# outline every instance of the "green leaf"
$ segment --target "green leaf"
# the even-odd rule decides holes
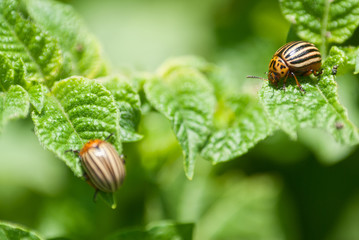
[[[110,208],[115,209],[117,208],[117,204],[118,200],[116,199],[118,199],[116,193],[111,193],[99,191],[98,194],[101,198]]]
[[[181,56],[183,57],[179,57],[171,58],[167,60],[161,65],[157,71],[157,72],[160,76],[165,77],[171,73],[173,71],[177,69],[186,68],[192,68],[200,71],[204,73],[210,70],[215,67],[213,64],[208,63],[205,59],[195,56]]]
[[[46,95],[44,103],[44,107],[41,113],[34,111],[32,115],[35,127],[35,133],[44,147],[53,152],[69,166],[76,176],[82,177],[82,170],[78,156],[71,152],[64,153],[67,150],[78,150],[82,148],[84,144],[91,139],[104,139],[112,133],[115,133],[118,137],[119,127],[119,113],[115,102],[111,94],[100,84],[95,81],[80,77],[72,77],[56,83],[51,92]],[[122,152],[121,145],[118,139],[113,137],[110,140],[115,146],[120,154]]]
[[[208,62],[203,58],[197,56],[193,56],[182,56],[168,59],[161,65],[157,71],[158,75],[162,77],[165,77],[177,69],[186,68],[191,68],[199,71],[206,76],[208,81],[213,85],[215,92],[216,90],[216,95],[221,95],[224,88],[227,87],[225,79],[223,70],[214,64]]]
[[[212,134],[202,152],[203,157],[210,160],[214,164],[221,162],[227,161],[244,154],[250,149],[273,132],[274,128],[273,124],[268,119],[263,108],[256,98],[250,95],[240,94],[242,95],[231,96],[226,99],[225,100],[223,108],[229,108],[229,110],[234,116],[231,120],[232,122],[228,128],[218,130]],[[223,112],[218,113],[223,116]]]
[[[286,91],[274,87],[267,82],[262,87],[259,93],[260,99],[271,120],[281,129],[288,134],[294,139],[297,137],[297,130],[301,128],[320,128],[325,130],[333,136],[336,141],[350,145],[359,143],[359,135],[357,127],[348,119],[347,111],[339,102],[337,91],[337,86],[332,73],[332,67],[336,64],[342,64],[345,60],[344,52],[333,46],[329,56],[323,65],[323,74],[317,79],[320,81],[311,80],[307,77],[299,77],[298,79],[306,91],[305,95],[300,91],[292,79],[287,85]]]
[[[24,118],[28,115],[29,111],[29,98],[28,94],[21,86],[17,85],[12,85],[8,91],[4,93],[0,93],[0,128],[7,123],[10,119]]]
[[[45,98],[45,94],[49,91],[48,90],[44,85],[36,84],[38,85],[34,85],[29,88],[28,92],[30,99],[30,101],[32,105],[38,113],[41,113],[42,109],[44,105]]]
[[[120,137],[122,142],[132,142],[140,140],[143,136],[135,132],[138,126],[141,116],[141,105],[139,96],[132,86],[130,82],[126,78],[117,76],[113,76],[100,79],[98,79],[100,83],[108,89],[114,97],[118,107],[120,114],[120,120],[119,124],[120,128]]]
[[[43,31],[30,20],[24,18],[20,12],[19,2],[15,0],[5,0],[0,2],[0,29],[1,33],[0,40],[0,53],[5,54],[11,61],[15,62],[22,58],[27,74],[27,78],[45,81],[48,86],[51,86],[54,81],[58,79],[59,74],[62,67],[63,60],[60,49],[56,40],[50,36],[47,32]]]
[[[10,61],[4,54],[0,53],[0,114],[0,130],[9,120],[19,118],[23,118],[27,116],[29,111],[29,96],[22,86],[26,87],[24,76],[24,67],[23,63],[21,59],[14,61]]]
[[[36,233],[25,228],[17,225],[4,222],[0,222],[0,239],[3,240],[42,240],[43,238],[36,234]]]
[[[93,78],[101,76],[107,73],[107,63],[103,58],[100,45],[93,35],[88,32],[83,21],[74,10],[71,6],[57,1],[30,0],[26,0],[27,9],[31,17],[38,24],[51,34],[52,36],[57,38],[64,55],[66,65],[62,76],[67,77],[71,75],[82,75],[89,78]]]
[[[195,161],[211,130],[213,114],[215,105],[215,100],[212,87],[207,81],[204,75],[192,68],[178,68],[167,75],[162,79],[153,79],[144,85],[144,90],[149,101],[154,107],[171,121],[172,127],[183,150],[184,156],[184,167],[187,178],[192,179],[194,170]]]
[[[25,85],[24,72],[24,67],[23,62],[19,59],[14,61],[10,61],[4,54],[0,53],[0,63],[1,61],[0,68],[0,92],[3,91],[3,92],[8,91],[11,86],[14,85],[20,85],[24,87],[26,84]]]
[[[280,5],[284,15],[294,26],[300,38],[318,44],[322,44],[326,42],[331,43],[342,43],[352,35],[359,23],[359,0],[338,0],[334,1],[330,0],[280,0]]]
[[[113,240],[117,239],[126,240],[191,240],[193,235],[194,223],[174,223],[170,221],[164,221],[150,224],[144,229],[123,230],[119,232],[112,235],[111,237],[107,238],[107,240]]]
[[[350,46],[348,47],[337,47],[341,50],[344,51],[346,57],[348,58],[347,65],[342,67],[349,68],[351,69],[349,70],[355,73],[353,74],[358,74],[359,72],[359,47],[356,47]],[[338,68],[342,66],[338,65]]]

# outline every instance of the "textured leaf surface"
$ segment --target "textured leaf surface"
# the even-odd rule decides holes
[[[222,75],[223,73],[220,68],[214,64],[208,62],[204,59],[197,56],[193,56],[183,56],[179,57],[171,58],[165,61],[159,68],[157,72],[160,76],[165,77],[173,71],[177,69],[186,68],[190,68],[198,71],[205,75],[207,79],[213,86],[216,94],[220,95],[223,93],[221,92],[226,86],[226,82]]]
[[[345,52],[345,56],[346,56],[348,60],[347,61],[348,67],[351,69],[349,70],[355,73],[353,74],[358,74],[359,72],[359,47],[356,47],[350,46],[348,47],[340,47],[338,48]],[[340,68],[343,66],[338,65],[338,68]]]
[[[177,69],[186,68],[190,68],[198,70],[203,73],[204,73],[214,67],[214,65],[209,63],[202,58],[195,56],[181,56],[183,57],[178,57],[169,59],[164,62],[159,68],[157,72],[160,76],[165,77],[173,71]]]
[[[191,240],[193,234],[194,224],[190,223],[185,224],[181,223],[173,223],[168,221],[166,222],[154,223],[149,225],[144,229],[125,230],[115,234],[107,239],[108,240],[120,239],[123,240],[138,240],[142,239],[151,240]]]
[[[64,55],[66,65],[61,77],[67,77],[71,75],[81,75],[90,78],[94,78],[106,74],[107,70],[107,65],[103,58],[100,46],[95,37],[88,32],[81,18],[77,14],[71,6],[56,1],[30,0],[26,0],[28,12],[35,21],[38,24],[49,32],[52,36],[57,38]]]
[[[147,98],[154,107],[171,121],[173,129],[183,150],[184,156],[184,166],[187,177],[191,179],[193,175],[195,161],[199,154],[200,149],[203,145],[210,133],[212,125],[212,121],[215,104],[215,100],[212,87],[201,73],[194,69],[186,68],[179,68],[171,72],[162,79],[154,79],[146,83],[144,87]]]
[[[35,85],[30,87],[28,91],[29,96],[30,98],[30,102],[37,112],[40,113],[42,110],[44,103],[45,99],[45,95],[48,91],[48,89],[43,85],[38,84],[40,85]]]
[[[8,223],[0,222],[0,239],[3,240],[40,240],[44,239],[42,238],[35,233],[22,227],[12,224]]]
[[[261,140],[262,140],[272,133],[275,127],[273,125],[268,119],[263,108],[256,98],[252,96],[243,94],[238,96],[232,96],[226,99],[225,103],[228,107],[233,115],[233,123],[227,128],[214,132],[209,139],[208,142],[202,152],[203,157],[210,160],[213,163],[217,163],[230,160],[245,153]]]
[[[0,114],[0,130],[8,120],[24,117],[26,117],[29,111],[29,97],[27,93],[22,86],[25,86],[24,71],[24,67],[22,61],[18,60],[13,62],[8,59],[4,54],[0,54]]]
[[[120,120],[119,124],[120,128],[120,136],[122,142],[131,142],[140,140],[142,137],[140,134],[136,133],[136,129],[139,123],[141,115],[141,105],[139,96],[128,80],[123,77],[115,76],[114,77],[110,77],[99,79],[99,82],[109,90],[114,97],[118,107],[120,115]]]
[[[280,5],[285,16],[295,27],[299,36],[303,39],[317,44],[321,44],[326,40],[331,43],[342,43],[352,35],[359,23],[359,0],[337,0],[333,1],[329,0],[280,0]]]
[[[0,54],[0,92],[6,92],[13,85],[18,85],[25,86],[24,74],[24,68],[23,64],[21,60],[17,60],[13,62],[8,59],[5,54]]]
[[[63,159],[77,176],[82,176],[82,170],[78,158],[74,153],[70,152],[65,153],[66,150],[77,150],[81,149],[84,143],[91,139],[104,139],[112,133],[118,134],[118,128],[119,116],[116,104],[110,93],[100,84],[94,81],[79,77],[73,77],[61,81],[55,84],[51,93],[47,94],[44,103],[44,107],[41,113],[33,112],[32,116],[35,126],[35,132],[43,146],[56,154],[59,158]],[[119,141],[113,137],[109,141],[115,145],[120,154],[122,151]]]
[[[280,128],[287,133],[293,138],[297,138],[297,130],[300,128],[320,128],[325,130],[331,134],[338,142],[351,145],[358,143],[359,139],[358,129],[349,119],[345,108],[339,102],[337,91],[337,85],[332,74],[332,67],[336,64],[342,64],[345,59],[344,53],[334,46],[330,52],[330,54],[323,66],[323,73],[317,82],[308,78],[299,78],[303,87],[307,92],[302,94],[293,81],[287,87],[286,92],[280,89],[276,89],[266,82],[260,91],[259,96],[271,120]]]
[[[39,80],[40,79],[46,81],[47,85],[51,86],[53,82],[57,79],[61,69],[63,60],[59,46],[56,40],[29,20],[24,18],[20,13],[19,1],[13,0],[5,0],[0,2],[0,53],[5,54],[11,61],[15,62],[22,58],[28,78]]]
[[[30,103],[28,94],[21,86],[17,85],[14,85],[10,87],[9,91],[8,91],[4,93],[0,93],[0,128],[1,130],[1,126],[5,125],[8,121],[12,119],[23,118],[27,116],[29,112]]]

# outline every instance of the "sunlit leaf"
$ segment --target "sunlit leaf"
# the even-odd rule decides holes
[[[16,62],[21,58],[24,64],[28,78],[38,81],[40,80],[45,81],[48,86],[52,85],[54,81],[58,79],[62,66],[63,60],[59,46],[57,41],[46,32],[41,29],[31,21],[29,19],[25,19],[20,13],[20,8],[18,0],[5,0],[0,2],[0,53],[5,54],[11,61]]]
[[[28,115],[30,106],[29,97],[28,93],[20,86],[18,85],[12,85],[8,91],[6,92],[0,93],[0,128],[8,122],[6,121],[12,120],[10,119],[24,118]]]
[[[274,126],[268,119],[263,108],[255,97],[248,95],[242,95],[232,96],[227,99],[225,103],[231,109],[233,116],[232,122],[230,126],[224,129],[219,130],[213,133],[209,139],[208,142],[202,152],[203,156],[207,159],[211,160],[212,163],[217,163],[230,160],[243,154],[273,132]]]
[[[1,52],[0,57],[0,118],[0,130],[9,120],[19,118],[23,118],[27,116],[29,111],[29,96],[23,87],[27,86],[26,85],[24,77],[24,68],[23,64],[21,60],[13,61],[9,59],[3,54]]]
[[[326,38],[329,43],[342,43],[352,35],[359,23],[359,0],[303,0],[280,0],[280,5],[284,15],[295,27],[298,35],[303,39],[321,45]]]
[[[223,78],[223,73],[220,68],[216,65],[208,62],[203,58],[196,56],[183,56],[171,58],[165,61],[159,68],[157,72],[160,76],[165,77],[173,71],[177,69],[186,68],[191,68],[199,71],[206,76],[208,80],[213,86],[216,94],[221,94],[221,90],[226,86],[223,85],[227,82]]]
[[[359,142],[359,133],[357,128],[348,118],[347,111],[339,102],[337,91],[337,86],[332,73],[332,69],[335,64],[342,64],[345,59],[344,53],[337,48],[332,48],[329,56],[323,65],[323,74],[319,77],[319,81],[307,78],[298,78],[306,92],[305,94],[300,91],[293,81],[289,83],[285,92],[281,89],[277,89],[266,82],[260,91],[259,96],[271,120],[281,129],[295,139],[297,136],[297,130],[301,128],[320,128],[325,130],[331,134],[338,142],[352,145]]]
[[[91,139],[104,139],[112,133],[115,133],[118,137],[119,125],[119,113],[115,102],[111,94],[100,84],[94,81],[79,77],[74,77],[60,81],[55,84],[51,92],[47,94],[44,103],[44,107],[41,113],[33,111],[32,116],[35,126],[35,132],[44,147],[53,152],[69,166],[76,176],[82,176],[82,169],[77,156],[71,152],[64,152],[67,150],[77,150],[81,149],[84,143]],[[122,151],[120,143],[117,138],[113,137],[108,141],[113,142],[120,154]]]
[[[4,54],[0,54],[0,92],[6,92],[13,85],[20,85],[24,87],[26,85],[24,77],[25,72],[23,63],[21,59],[14,61],[10,61]]]
[[[139,123],[141,115],[141,105],[139,96],[132,86],[129,81],[123,77],[114,76],[100,79],[99,78],[99,82],[109,90],[114,97],[118,107],[120,115],[120,120],[119,124],[121,141],[124,142],[131,142],[141,140],[142,136],[136,132],[137,127]]]
[[[204,73],[210,70],[216,66],[214,65],[209,63],[202,58],[195,56],[184,56],[180,57],[177,57],[166,60],[159,68],[157,72],[160,76],[165,77],[171,73],[173,71],[177,69],[186,68],[190,68],[198,70]]]
[[[36,23],[40,25],[50,33],[52,37],[56,37],[57,38],[65,58],[65,69],[63,70],[62,77],[67,77],[73,75],[81,75],[90,78],[94,78],[106,74],[107,70],[107,64],[102,55],[101,47],[93,35],[88,32],[83,21],[74,10],[71,6],[57,1],[53,1],[49,0],[45,1],[41,0],[26,0],[27,6],[27,10]]]
[[[193,176],[195,161],[199,154],[200,149],[206,140],[210,132],[215,103],[215,100],[212,87],[201,73],[194,69],[188,68],[181,68],[172,71],[167,76],[162,79],[153,79],[147,82],[144,87],[147,98],[154,107],[171,121],[173,129],[183,150],[184,156],[184,167],[187,176],[190,180]]]
[[[30,98],[30,102],[32,105],[36,110],[39,114],[41,112],[44,104],[45,99],[45,95],[48,91],[48,89],[43,85],[39,84],[37,85],[31,86],[28,91],[28,93]]]
[[[351,69],[349,70],[355,73],[353,74],[358,74],[359,72],[359,47],[347,46],[349,47],[338,47],[343,51],[344,51],[345,56],[348,58],[347,65],[346,67]],[[343,67],[343,66],[337,65],[339,69],[340,68]]]

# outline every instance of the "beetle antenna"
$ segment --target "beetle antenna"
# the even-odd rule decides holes
[[[267,80],[267,79],[261,77],[249,75],[249,76],[246,77],[249,78],[254,78],[264,80],[268,81]]]
[[[113,133],[110,134],[110,135],[106,137],[105,141],[106,141],[115,134]]]

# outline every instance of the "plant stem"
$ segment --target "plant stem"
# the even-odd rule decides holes
[[[322,40],[321,51],[323,58],[325,58],[327,54],[327,29],[328,25],[329,17],[330,4],[332,0],[325,0],[324,10],[322,23],[321,38]]]

